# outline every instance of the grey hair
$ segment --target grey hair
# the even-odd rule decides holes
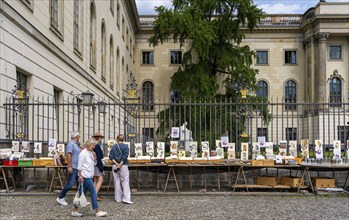
[[[98,141],[94,140],[96,139],[91,138],[89,139],[85,142],[85,147],[87,147],[91,145],[95,145],[98,144]]]
[[[71,139],[76,138],[74,137],[80,136],[80,133],[75,131],[76,132],[72,132],[71,135]]]

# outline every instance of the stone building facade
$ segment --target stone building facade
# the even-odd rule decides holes
[[[138,15],[135,1],[111,0],[90,0],[86,1],[72,0],[63,1],[55,0],[36,1],[32,0],[0,0],[0,141],[7,141],[9,137],[6,125],[8,121],[4,106],[8,97],[13,96],[16,85],[25,89],[27,95],[40,103],[37,97],[47,97],[54,102],[62,103],[81,99],[81,93],[88,91],[94,94],[94,103],[101,100],[111,103],[121,104],[132,72],[138,85],[141,103],[171,101],[171,77],[181,64],[183,52],[187,50],[187,46],[182,47],[170,40],[154,48],[150,47],[147,39],[152,35],[152,23],[156,17]],[[275,15],[266,15],[252,34],[245,30],[246,38],[241,42],[256,51],[257,57],[253,66],[260,71],[256,78],[260,89],[257,94],[272,100],[281,102],[310,100],[319,101],[347,102],[349,87],[349,18],[348,11],[349,3],[338,3],[320,2],[303,14]],[[107,121],[108,125],[99,129],[110,139],[114,138],[115,132],[126,133],[123,118],[109,110]],[[86,138],[95,131],[95,120],[88,125],[81,125],[76,122],[71,123],[58,138],[62,141],[67,141],[69,131],[80,130]],[[150,128],[153,136],[156,122],[137,124],[139,132],[145,134],[145,127]],[[99,117],[96,108],[92,108],[90,114]],[[40,139],[48,139],[50,135],[45,133]],[[29,126],[35,127],[37,125],[29,120]],[[146,113],[155,109],[141,109]],[[59,124],[59,118],[54,118],[54,123]],[[43,131],[51,128],[42,127]],[[349,119],[342,118],[343,123]]]

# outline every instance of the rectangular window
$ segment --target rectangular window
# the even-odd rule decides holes
[[[123,15],[122,17],[122,37],[125,42],[125,20]]]
[[[297,64],[297,54],[295,50],[291,51],[285,51],[285,64]]]
[[[80,1],[76,0],[74,2],[74,19],[73,23],[74,27],[74,37],[73,41],[74,39],[73,45],[74,43],[74,49],[78,50],[79,52],[79,2]]]
[[[33,0],[21,0],[22,3],[32,12],[33,12],[33,3],[34,5]]]
[[[349,126],[337,126],[338,136],[338,140],[340,140],[342,145],[344,145],[346,142],[347,134],[349,127]]]
[[[263,137],[264,136],[266,141],[268,141],[268,128],[257,128],[257,137]]]
[[[256,51],[256,64],[259,65],[263,65],[268,64],[268,51]]]
[[[51,9],[50,7],[51,13],[51,26],[52,26],[57,29],[58,29],[58,0],[51,0]]]
[[[181,64],[182,62],[182,51],[170,51],[170,64]]]
[[[332,60],[341,60],[342,58],[342,47],[337,45],[338,46],[331,45],[333,46],[329,46],[329,59]]]
[[[297,140],[297,128],[286,128],[286,140]]]
[[[152,51],[143,51],[142,54],[142,64],[154,64],[154,52]]]

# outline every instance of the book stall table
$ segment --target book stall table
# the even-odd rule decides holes
[[[16,188],[16,185],[15,185],[13,169],[15,167],[11,166],[13,167],[9,166],[6,166],[0,165],[0,169],[1,173],[5,186],[7,193],[10,193],[10,188],[7,181],[8,177],[6,176],[9,175],[9,177],[13,185],[14,189],[15,192]]]
[[[303,177],[299,182],[301,184],[293,185],[279,184],[278,177],[279,179],[279,169],[286,169],[290,170],[290,177],[291,175],[292,170],[297,170],[297,174],[300,169],[302,171],[302,175],[304,178],[304,174],[303,167],[299,165],[284,165],[264,166],[245,164],[244,164],[239,167],[237,175],[234,183],[232,187],[233,187],[233,192],[235,192],[236,188],[245,188],[249,193],[249,188],[273,189],[286,189],[297,188],[298,192],[302,188],[307,188],[302,184],[304,179]],[[268,169],[272,168],[277,170],[276,171],[277,175],[274,177],[264,178],[263,180],[263,177],[257,178],[257,183],[263,181],[267,183],[263,184],[248,184],[246,178],[245,171],[250,170],[254,173],[254,169],[262,169],[265,168],[266,170],[266,174],[268,174]],[[238,182],[241,178],[243,182],[242,184],[238,184]]]
[[[315,171],[317,172],[317,176],[320,177],[320,172],[328,171],[332,171],[332,176],[333,182],[335,178],[335,172],[338,171],[346,171],[347,173],[344,183],[342,187],[344,189],[346,186],[348,181],[349,173],[349,164],[302,164],[301,166],[303,167],[302,172],[302,178],[305,182],[305,177],[310,183],[311,189],[313,193],[316,191],[317,186],[314,187],[313,183],[313,179],[311,178],[310,173],[311,171]],[[334,186],[334,182],[333,183],[330,188],[333,188]],[[323,177],[326,178],[328,177]]]
[[[50,184],[48,191],[49,192],[51,192],[58,186],[56,185],[55,184],[56,179],[59,184],[60,188],[56,188],[59,189],[63,189],[64,185],[64,183],[63,179],[66,180],[67,168],[67,166],[60,166],[55,165],[51,166],[46,166],[46,167],[49,173],[49,169],[54,169],[51,179]]]

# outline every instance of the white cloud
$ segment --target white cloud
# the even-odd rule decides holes
[[[168,8],[170,8],[172,5],[172,1],[170,0],[136,0],[137,8],[139,15],[154,15],[155,13],[154,9],[155,9],[156,6],[160,6],[162,5]]]
[[[265,13],[270,14],[300,14],[304,13],[307,9],[308,8],[304,9],[304,6],[302,6],[299,4],[289,4],[278,3],[274,4],[265,4],[257,5],[258,8],[262,9]]]

